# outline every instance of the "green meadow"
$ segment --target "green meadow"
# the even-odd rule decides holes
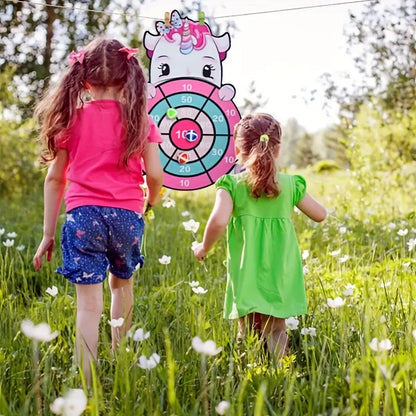
[[[100,333],[99,360],[94,368],[94,379],[91,389],[86,389],[74,357],[76,300],[73,286],[54,271],[60,263],[59,243],[53,260],[36,274],[30,261],[42,232],[42,208],[41,193],[2,201],[0,223],[0,374],[0,414],[5,416],[51,414],[50,404],[70,388],[83,388],[89,400],[84,415],[215,415],[220,401],[229,401],[228,415],[412,415],[416,406],[416,298],[415,281],[416,223],[412,199],[416,184],[409,182],[407,191],[372,178],[368,187],[361,173],[338,171],[318,174],[304,169],[310,192],[325,204],[330,214],[324,223],[317,225],[295,211],[293,217],[304,261],[309,313],[289,321],[290,354],[279,364],[265,353],[261,342],[252,333],[237,343],[237,324],[221,318],[226,276],[225,258],[226,242],[224,237],[203,264],[195,261],[191,248],[192,241],[201,241],[204,227],[213,203],[215,190],[211,188],[194,192],[171,192],[165,197],[174,200],[175,206],[155,208],[155,219],[148,224],[143,249],[146,255],[146,266],[134,274],[135,294],[132,333],[141,328],[151,336],[141,342],[127,336],[116,354],[111,351],[109,316],[109,290],[105,290],[105,304]],[[50,342],[34,343],[21,332],[21,321],[28,318],[35,324],[45,322],[60,334]],[[197,336],[204,341],[213,340],[222,351],[212,356],[203,356],[192,348],[192,339]],[[156,368],[146,370],[138,366],[140,355],[150,357],[155,352],[161,357]],[[201,224],[196,234],[186,230],[182,223],[192,218]],[[189,283],[197,281],[206,293],[195,293]],[[168,265],[158,262],[163,255],[172,257]],[[58,291],[54,297],[45,291],[55,285]]]

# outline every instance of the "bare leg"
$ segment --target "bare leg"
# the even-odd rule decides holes
[[[247,315],[238,319],[238,323],[239,333],[241,336],[245,334],[247,330],[251,330],[258,334],[260,336],[261,336],[262,328],[262,315],[258,313],[251,313]]]
[[[77,302],[76,342],[77,350],[77,356],[78,362],[82,369],[88,386],[91,386],[91,375],[90,360],[97,360],[97,352],[99,324],[103,308],[102,289],[102,283],[97,284],[85,285],[76,284]]]
[[[133,303],[133,279],[120,279],[110,273],[109,276],[109,284],[111,292],[111,319],[118,319],[123,316],[124,320],[124,324],[121,327],[111,328],[112,338],[112,346],[113,350],[117,349],[121,338],[126,335],[131,326]]]
[[[266,340],[269,351],[279,360],[287,355],[288,343],[288,337],[285,328],[285,319],[271,316],[263,315],[262,318],[262,328],[263,334]]]

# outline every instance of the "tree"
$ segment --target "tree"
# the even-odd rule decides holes
[[[347,76],[344,84],[338,85],[328,74],[324,74],[326,89],[325,93],[327,98],[337,101],[339,105],[341,120],[345,122],[345,126],[353,126],[355,117],[363,103],[372,102],[387,118],[392,111],[408,111],[416,100],[416,85],[414,81],[416,77],[416,39],[413,35],[416,31],[416,0],[399,0],[399,5],[395,2],[382,2],[374,1],[369,4],[361,15],[350,14],[350,24],[346,30],[347,41],[349,46],[348,51],[354,59],[356,68],[362,76],[362,81],[354,84]]]
[[[306,167],[311,165],[316,162],[320,158],[315,150],[315,143],[314,138],[310,133],[305,132],[302,136],[297,142],[293,157],[293,162],[299,167]]]
[[[63,0],[45,0],[45,4],[24,2],[15,2],[1,0],[0,29],[0,73],[7,66],[12,64],[16,66],[14,82],[19,85],[18,94],[23,107],[30,107],[36,97],[42,93],[52,73],[58,72],[70,51],[78,48],[97,36],[104,35],[110,22],[116,24],[123,19],[123,13],[136,11],[143,0],[128,3],[114,0],[80,0],[69,3]]]
[[[244,97],[244,101],[242,107],[244,114],[252,113],[266,105],[269,99],[264,99],[261,93],[258,93],[255,86],[255,81],[251,81],[248,92]]]
[[[282,128],[283,131],[281,143],[281,153],[279,157],[279,166],[288,166],[295,163],[294,157],[297,144],[306,133],[306,131],[298,122],[295,118],[290,118]]]

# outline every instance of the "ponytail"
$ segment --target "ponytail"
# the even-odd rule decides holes
[[[247,170],[247,182],[251,189],[251,193],[254,198],[258,198],[264,195],[268,198],[274,198],[278,196],[280,192],[280,188],[277,179],[277,174],[276,155],[279,149],[281,136],[281,129],[279,124],[272,116],[262,113],[257,114],[250,114],[246,116],[236,125],[234,133],[235,142],[241,153],[243,163]]]
[[[248,171],[247,181],[251,189],[251,193],[253,197],[258,198],[263,194],[269,198],[274,198],[278,196],[280,192],[276,176],[277,168],[274,155],[270,146],[266,146],[260,141],[253,149],[248,159],[244,164]]]
[[[123,86],[122,91],[122,109],[125,132],[125,142],[124,151],[120,159],[121,164],[127,166],[129,158],[133,156],[142,154],[144,150],[149,127],[148,123],[147,106],[147,83],[145,79],[143,71],[137,59],[127,59],[127,72],[126,81]]]

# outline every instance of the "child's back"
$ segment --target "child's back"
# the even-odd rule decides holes
[[[247,171],[237,175],[226,175],[217,181],[217,192],[215,204],[206,228],[203,241],[194,251],[195,255],[199,260],[203,260],[210,249],[228,225],[228,269],[224,317],[233,319],[239,318],[240,333],[244,331],[246,325],[265,338],[270,351],[281,357],[285,354],[287,346],[287,335],[285,331],[285,318],[306,313],[307,307],[302,262],[295,232],[291,219],[295,205],[313,220],[322,221],[326,215],[325,209],[306,192],[306,181],[300,176],[277,173],[276,160],[280,152],[281,129],[279,123],[269,114],[255,114],[245,116],[235,127],[234,136],[237,156]]]
[[[233,210],[228,229],[228,244],[229,250],[228,271],[230,279],[227,285],[226,293],[224,317],[234,319],[255,312],[284,318],[306,313],[307,309],[302,269],[302,264],[294,228],[291,219],[294,206],[304,197],[306,190],[306,183],[302,177],[278,173],[280,192],[277,198],[268,198],[263,195],[257,199],[252,196],[250,188],[247,184],[246,173],[237,175],[226,175],[217,182],[217,187],[225,189],[231,196],[233,203]]]

